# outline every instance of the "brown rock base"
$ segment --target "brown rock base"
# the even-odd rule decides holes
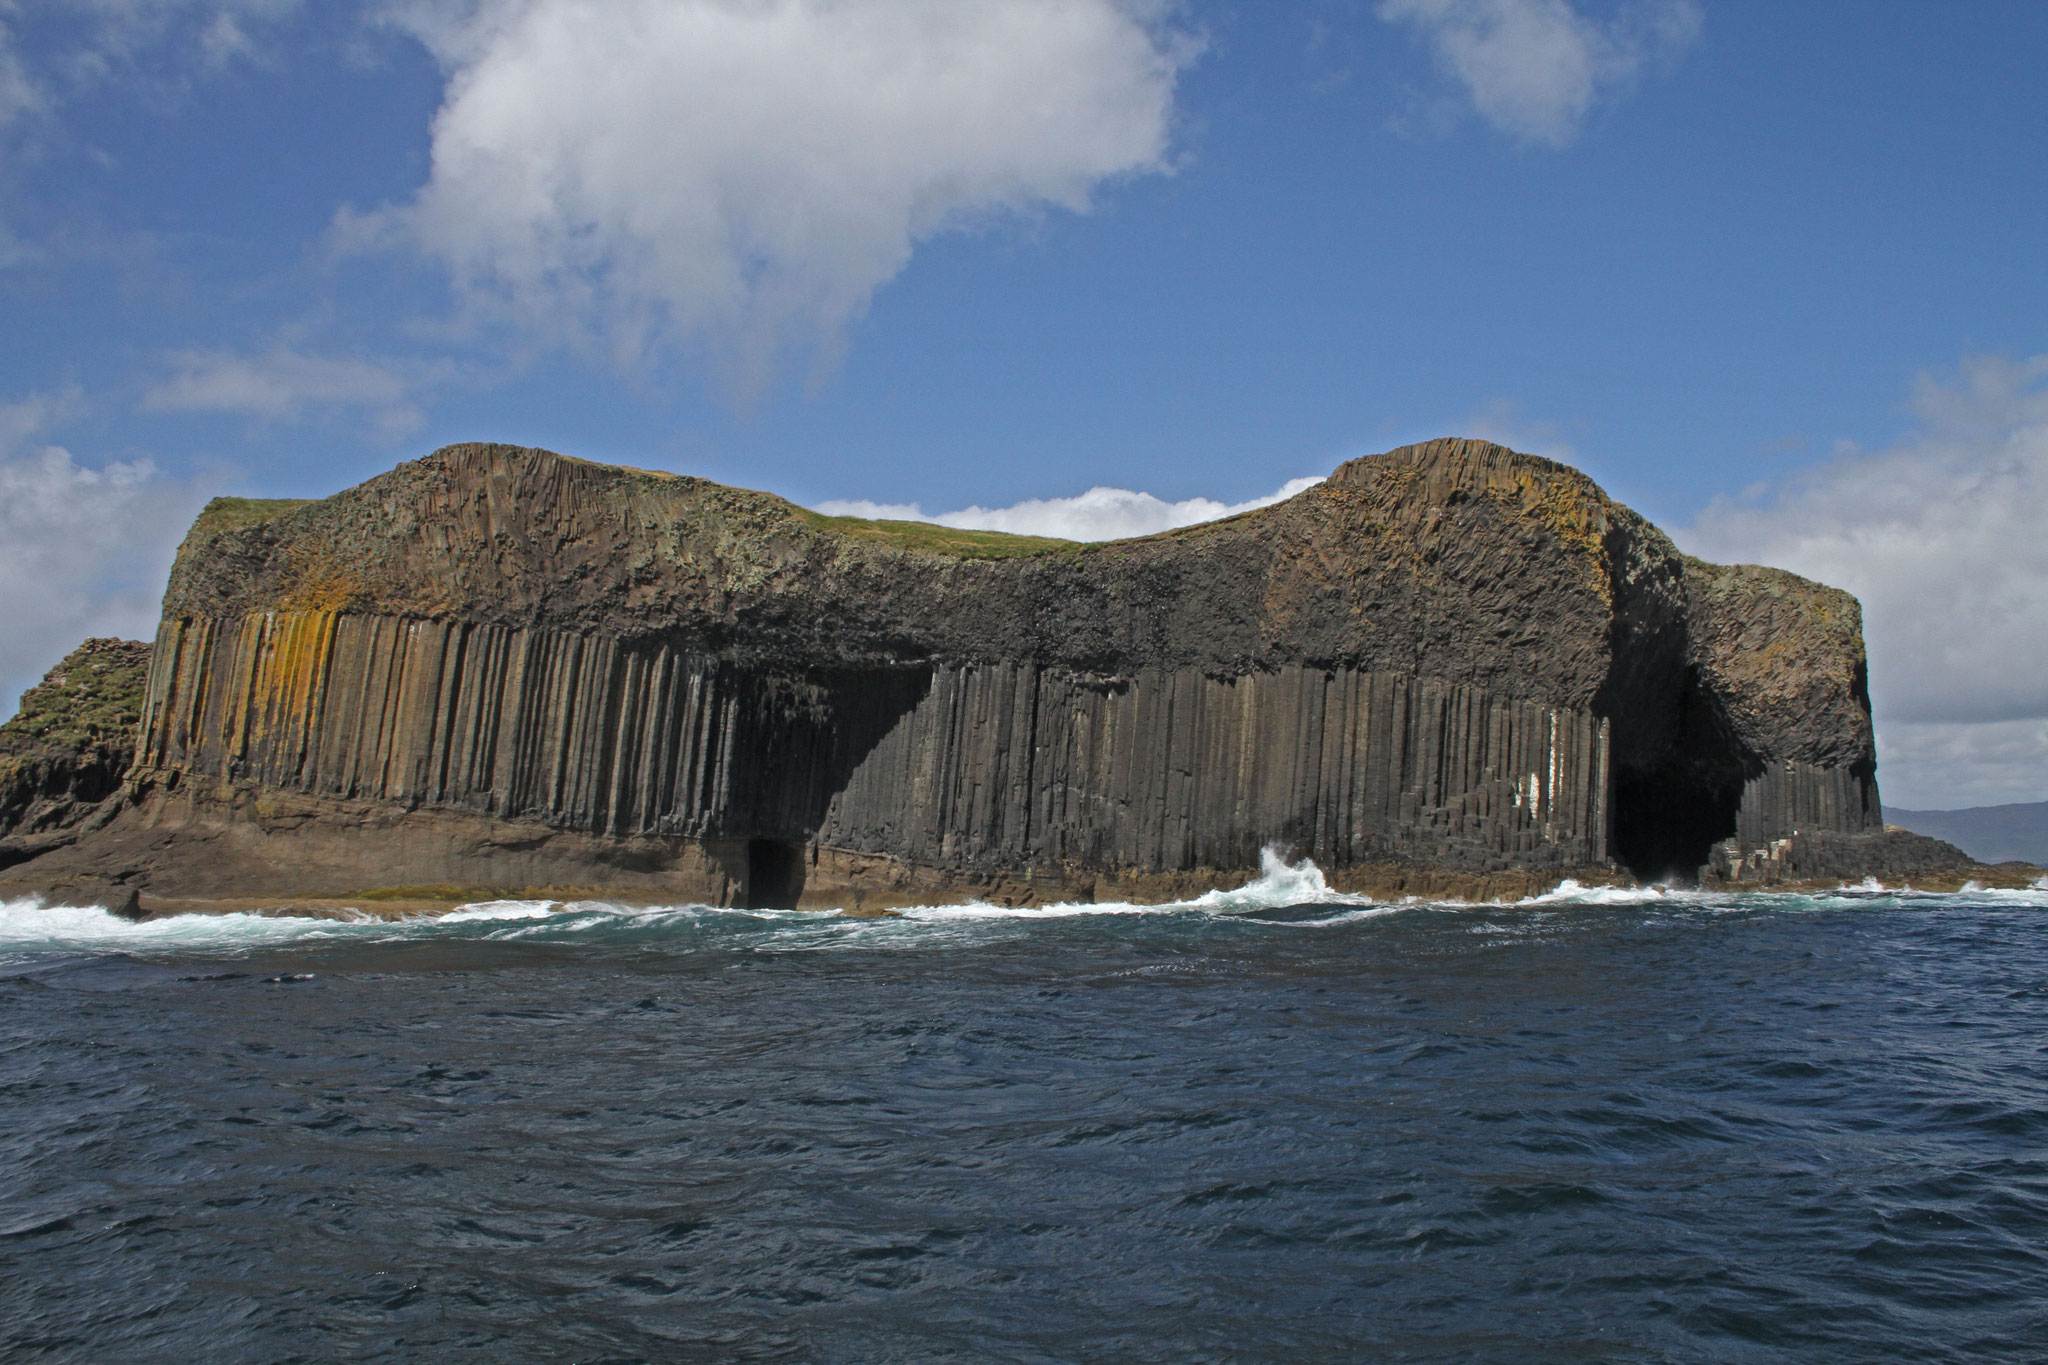
[[[1103,875],[1077,867],[976,871],[923,866],[889,856],[778,841],[602,836],[440,810],[402,811],[383,803],[355,803],[251,789],[196,790],[189,783],[176,790],[143,789],[110,811],[87,848],[61,844],[0,873],[0,896],[38,895],[51,903],[100,904],[146,919],[184,912],[404,916],[435,913],[483,900],[510,899],[799,909],[875,916],[908,907],[979,901],[1008,906],[1111,902],[1157,905],[1239,887],[1259,877],[1257,870],[1205,868]],[[1631,885],[1628,875],[1609,867],[1462,873],[1396,861],[1323,869],[1332,890],[1390,900],[1510,901],[1548,892],[1568,878],[1589,885]]]

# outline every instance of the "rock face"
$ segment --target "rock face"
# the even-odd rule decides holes
[[[17,715],[0,727],[0,867],[6,867],[73,840],[106,800],[117,793],[134,756],[150,654],[147,643],[109,639],[90,639],[63,659],[40,683],[23,694]]]
[[[85,641],[23,695],[17,715],[0,727],[0,872],[35,862],[96,832],[123,812],[122,780],[134,757],[150,652],[147,643],[103,638]],[[55,877],[38,873],[37,890],[133,913],[137,906],[137,888],[89,870]]]
[[[121,866],[159,895],[328,894],[407,884],[564,888],[756,905],[890,903],[978,894],[1015,898],[1159,897],[1251,873],[1268,842],[1314,857],[1337,885],[1518,890],[1561,878],[1742,869],[1745,856],[1802,832],[1883,839],[1858,607],[1850,596],[1774,570],[1703,565],[1570,468],[1480,442],[1444,440],[1345,463],[1325,483],[1270,509],[1140,540],[1087,545],[823,517],[769,495],[499,445],[454,446],[310,504],[217,501],[192,528],[168,585],[124,814],[52,865]]]

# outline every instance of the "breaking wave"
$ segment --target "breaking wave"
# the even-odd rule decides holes
[[[878,947],[939,946],[973,936],[973,929],[1027,929],[1031,922],[1098,920],[1181,921],[1205,927],[1300,930],[1353,926],[1404,913],[1666,909],[1700,912],[1934,908],[1952,904],[2048,908],[2048,878],[2031,889],[1930,893],[1865,884],[1824,893],[1718,893],[1666,888],[1586,886],[1569,879],[1550,892],[1516,901],[1480,904],[1407,898],[1391,903],[1333,890],[1313,861],[1290,862],[1268,847],[1258,877],[1236,889],[1213,889],[1187,900],[1158,904],[1103,902],[1014,907],[984,902],[906,908],[886,918],[855,919],[836,912],[736,909],[697,904],[629,906],[599,901],[503,900],[465,904],[447,912],[394,917],[358,913],[327,917],[242,912],[180,915],[133,923],[96,906],[46,906],[33,899],[0,901],[0,961],[17,962],[50,954],[235,955],[294,948],[436,942],[602,943],[681,948],[724,940],[755,939],[761,946],[793,949],[860,944]]]

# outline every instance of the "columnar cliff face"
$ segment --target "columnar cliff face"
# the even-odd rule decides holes
[[[882,888],[898,898],[996,888],[1050,896],[1171,889],[1186,874],[1255,868],[1262,844],[1284,843],[1334,871],[1411,867],[1477,875],[1628,867],[1644,875],[1699,867],[1719,840],[1759,849],[1804,828],[1855,834],[1880,825],[1857,604],[1847,595],[1774,571],[1701,565],[1570,468],[1475,441],[1437,441],[1346,463],[1326,483],[1271,509],[1141,540],[1086,546],[819,517],[768,495],[503,446],[454,446],[318,503],[217,503],[195,526],[173,571],[149,677],[126,847],[150,849],[166,890],[212,891],[211,877],[325,879],[332,891],[399,881],[606,886],[740,902],[789,903]],[[289,829],[299,842],[291,860],[258,838]],[[181,840],[211,849],[205,860],[165,854]]]

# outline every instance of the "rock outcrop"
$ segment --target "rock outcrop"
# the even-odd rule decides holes
[[[1087,545],[819,516],[767,494],[497,445],[453,446],[317,503],[215,502],[187,537],[166,593],[124,811],[89,839],[50,854],[46,873],[113,869],[157,896],[332,895],[417,884],[551,888],[753,905],[880,904],[943,898],[1158,898],[1250,875],[1269,842],[1315,858],[1336,885],[1502,894],[1578,878],[1740,870],[1776,841],[1822,832],[1883,842],[1858,607],[1849,595],[1772,570],[1702,565],[1571,468],[1479,442],[1443,440],[1345,463],[1323,485],[1262,511],[1139,540]]]
[[[0,868],[15,864],[74,839],[120,788],[135,752],[150,655],[148,643],[115,639],[89,639],[22,695],[17,714],[0,727]]]
[[[151,647],[143,642],[98,638],[85,641],[23,695],[16,715],[0,727],[0,871],[36,860],[104,827],[125,809],[121,783],[134,757]],[[136,890],[88,869],[57,877],[38,875],[39,890],[134,911]]]

